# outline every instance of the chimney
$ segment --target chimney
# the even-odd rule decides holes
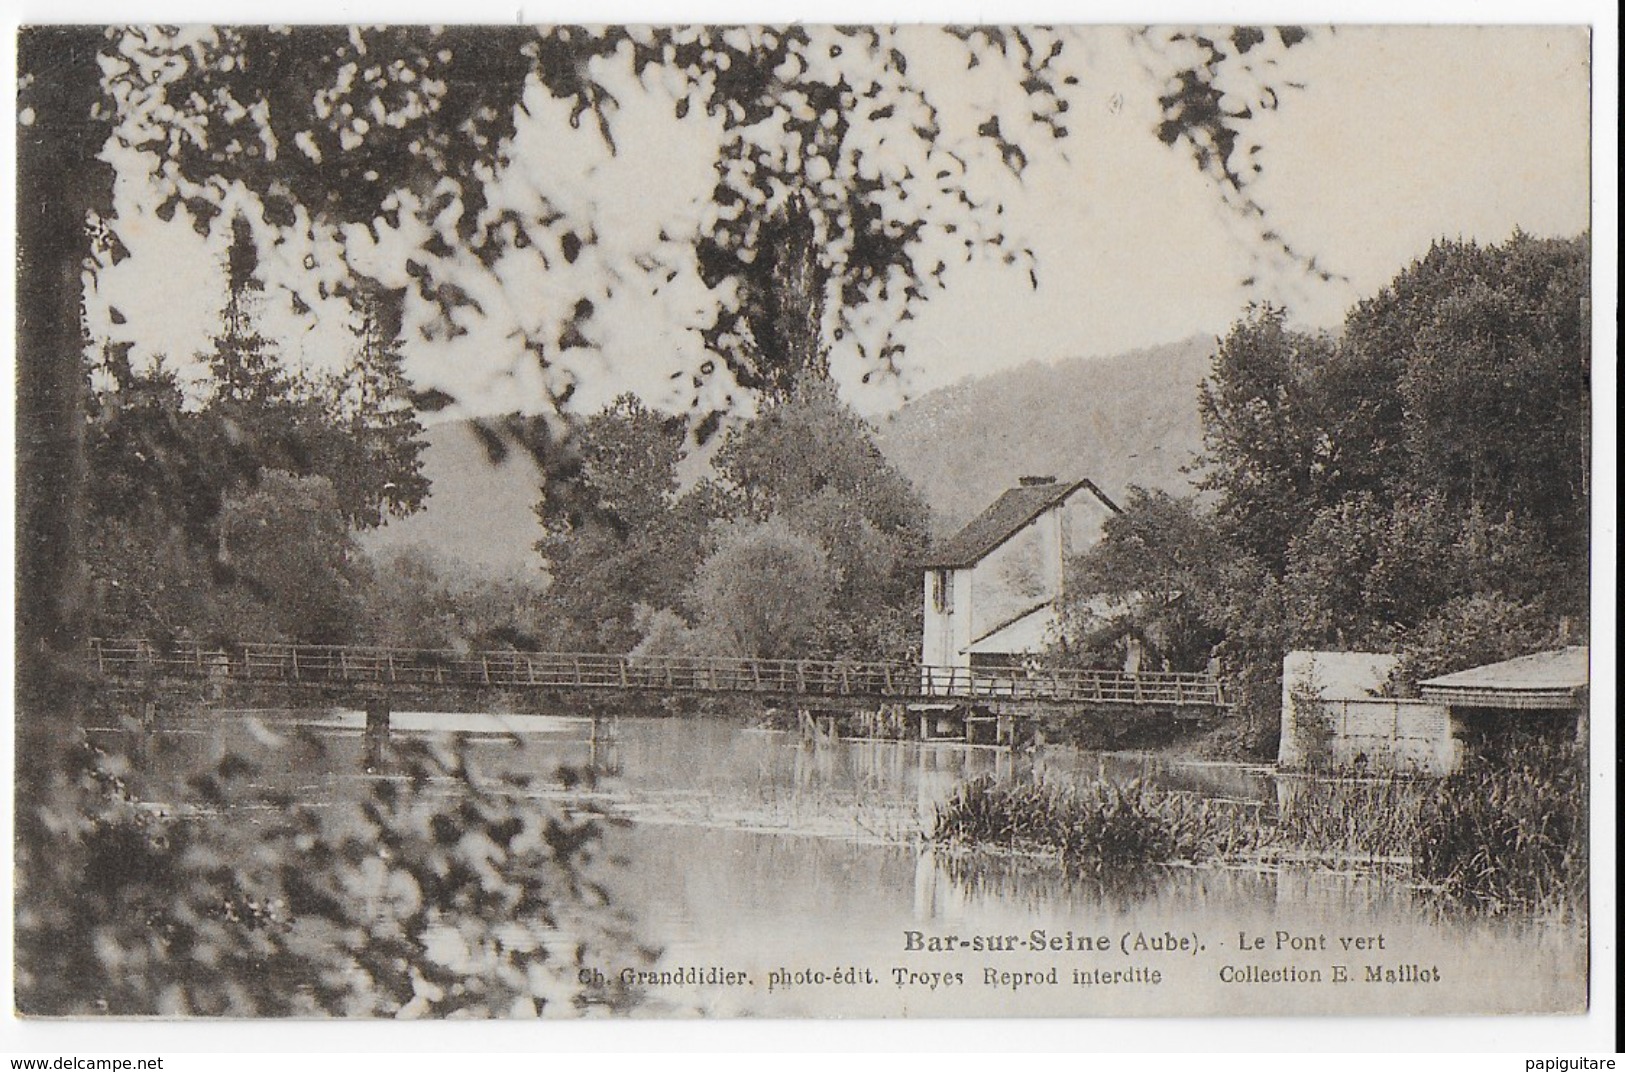
[[[1019,477],[1020,486],[1027,487],[1050,485],[1056,483],[1056,476],[1035,476],[1029,475]]]

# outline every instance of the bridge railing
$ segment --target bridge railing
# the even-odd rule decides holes
[[[101,674],[116,678],[149,677],[323,686],[437,687],[521,690],[562,690],[569,689],[871,697],[900,700],[975,699],[1158,706],[1225,706],[1221,684],[1209,675],[1078,670],[995,670],[885,662],[499,651],[467,652],[352,646],[245,644],[219,649],[191,643],[157,644],[144,640],[92,640],[91,653]]]
[[[1226,702],[1220,680],[1206,674],[1159,672],[1140,673],[1076,669],[1030,670],[992,670],[939,666],[919,667],[923,695],[947,698],[959,697],[1022,700],[1049,700],[1119,705],[1174,706],[1224,706]]]

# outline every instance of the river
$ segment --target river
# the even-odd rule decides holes
[[[1163,787],[1273,807],[1277,785],[1269,769],[1050,749],[1039,755],[942,743],[819,740],[699,718],[627,718],[597,728],[581,717],[395,712],[397,734],[468,733],[482,764],[546,775],[563,765],[599,770],[594,799],[632,822],[606,831],[601,878],[632,917],[638,938],[661,951],[651,970],[732,972],[735,984],[690,984],[680,973],[646,987],[640,1014],[915,1016],[1492,1013],[1581,1011],[1586,995],[1586,941],[1583,925],[1449,912],[1395,878],[1303,868],[1163,868],[1129,883],[1068,875],[1045,861],[949,854],[921,841],[936,808],[961,782],[985,773],[1051,777],[1147,778]],[[360,712],[216,711],[170,723],[147,743],[141,794],[178,800],[187,770],[305,726],[330,744],[322,763],[266,773],[265,780],[311,799],[358,798],[378,775],[364,771]],[[607,977],[650,964],[588,961]]]

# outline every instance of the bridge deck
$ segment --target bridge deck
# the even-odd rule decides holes
[[[769,696],[865,698],[889,701],[984,699],[1009,703],[1219,708],[1229,706],[1220,681],[1208,675],[1080,670],[994,671],[894,662],[643,656],[582,653],[497,651],[465,652],[350,646],[243,644],[226,649],[186,643],[162,645],[142,640],[92,640],[90,653],[98,671],[110,680],[175,680],[319,687],[488,689],[556,691],[589,690],[661,693],[748,693]]]

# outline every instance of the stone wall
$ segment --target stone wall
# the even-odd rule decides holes
[[[1325,762],[1333,766],[1445,774],[1455,769],[1462,758],[1446,706],[1415,700],[1401,700],[1378,695],[1396,658],[1380,653],[1296,651],[1288,654],[1283,664],[1282,727],[1278,763],[1284,769],[1301,769]]]
[[[1338,767],[1365,766],[1371,769],[1406,771],[1442,775],[1453,771],[1459,762],[1459,744],[1452,734],[1450,714],[1444,706],[1417,700],[1374,698],[1369,699],[1324,701],[1321,707],[1331,726],[1331,760]]]

